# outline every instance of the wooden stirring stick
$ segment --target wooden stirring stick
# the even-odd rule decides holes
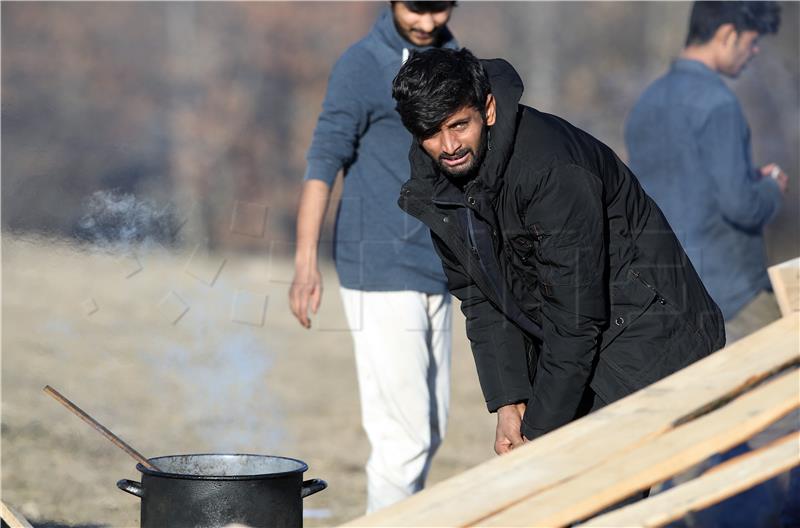
[[[161,471],[150,462],[141,454],[109,430],[99,423],[64,396],[47,384],[43,389],[45,393],[51,396],[64,406],[69,410],[102,434],[109,440],[128,454],[145,467],[155,471]]]

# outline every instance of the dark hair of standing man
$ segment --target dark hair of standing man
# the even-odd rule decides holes
[[[435,13],[440,12],[452,7],[456,7],[457,3],[456,1],[443,1],[433,0],[431,1],[401,1],[409,10],[415,13]],[[397,3],[394,1],[389,2],[392,4]]]
[[[459,50],[434,48],[426,51],[413,53],[399,71],[393,82],[392,94],[397,103],[396,108],[405,127],[417,138],[425,139],[436,133],[444,121],[455,112],[465,107],[477,108],[483,116],[487,97],[491,90],[487,75],[479,60],[466,48]]]
[[[685,46],[704,44],[711,40],[718,28],[724,24],[732,24],[738,34],[744,31],[755,31],[762,35],[770,33],[777,33],[780,23],[780,8],[776,1],[696,1],[693,6],[690,17],[689,28]]]

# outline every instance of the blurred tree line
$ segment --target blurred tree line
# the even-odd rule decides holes
[[[341,53],[369,30],[378,11],[389,2],[149,3],[2,3],[2,224],[4,230],[45,232],[73,237],[97,191],[112,191],[146,200],[172,212],[178,241],[207,241],[211,248],[268,251],[274,244],[289,251],[293,237],[295,208],[304,167],[304,157],[320,107],[331,66]],[[622,130],[625,117],[643,88],[665,70],[682,47],[691,4],[682,2],[461,2],[450,25],[460,42],[482,57],[503,56],[516,66],[526,83],[525,103],[562,116],[601,139],[625,157]],[[756,163],[779,162],[793,179],[792,194],[768,238],[773,262],[800,254],[800,195],[800,63],[798,37],[798,3],[785,2],[780,34],[764,39],[763,50],[734,86],[752,126]]]

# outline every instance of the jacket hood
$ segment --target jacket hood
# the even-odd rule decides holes
[[[373,27],[372,31],[380,40],[386,44],[393,50],[402,55],[404,50],[424,51],[434,46],[419,47],[413,44],[401,36],[396,27],[391,9],[387,7],[381,11],[376,22]],[[448,27],[446,26],[441,30],[439,46],[444,47],[452,47],[455,45],[454,38]]]
[[[512,153],[517,130],[519,105],[524,88],[522,80],[512,65],[503,59],[480,60],[489,77],[491,92],[496,102],[496,123],[489,129],[488,140],[488,151],[473,185],[479,185],[492,194],[502,185],[502,176]],[[434,197],[452,193],[454,187],[447,178],[440,174],[435,164],[418,143],[414,142],[411,147],[410,158],[412,169],[412,178],[432,179]]]

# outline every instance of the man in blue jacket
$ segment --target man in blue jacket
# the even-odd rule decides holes
[[[787,175],[774,162],[756,169],[751,158],[750,132],[739,102],[722,77],[736,78],[750,60],[759,52],[758,39],[763,35],[777,32],[780,20],[777,2],[723,1],[719,2],[696,2],[692,9],[686,46],[667,74],[657,80],[645,91],[629,116],[625,133],[631,167],[647,192],[661,208],[712,296],[724,314],[728,344],[780,317],[767,276],[763,229],[778,213],[787,185]]]
[[[290,290],[291,310],[304,327],[310,328],[309,311],[315,314],[321,302],[322,282],[317,256],[320,230],[337,172],[344,169],[344,185],[336,223],[334,257],[347,319],[353,337],[361,400],[362,422],[373,449],[367,464],[368,513],[404,498],[423,488],[431,460],[445,433],[448,412],[451,333],[450,298],[441,264],[433,249],[428,230],[397,208],[396,198],[410,171],[408,156],[411,138],[399,119],[391,93],[391,81],[412,50],[457,46],[446,26],[455,2],[438,1],[430,2],[394,2],[382,12],[369,34],[346,51],[334,66],[307,160],[308,164],[299,207],[294,280]]]
[[[656,201],[679,238],[708,291],[722,310],[728,345],[780,317],[767,275],[763,229],[777,215],[787,188],[788,177],[774,162],[757,169],[751,158],[750,131],[739,102],[722,77],[736,78],[759,51],[758,38],[778,31],[781,11],[776,2],[742,1],[695,2],[691,12],[686,46],[668,72],[646,89],[629,116],[624,135],[630,155],[630,165],[648,194]],[[700,526],[764,526],[774,524],[775,504],[785,504],[783,526],[796,526],[797,519],[788,519],[797,510],[796,487],[800,481],[800,472],[792,473],[794,491],[788,491],[787,475],[752,489],[713,508],[693,514],[693,524]],[[797,428],[797,414],[792,414],[749,442],[752,447],[760,446]],[[744,444],[689,471],[690,477],[725,459],[738,455],[748,448]]]

